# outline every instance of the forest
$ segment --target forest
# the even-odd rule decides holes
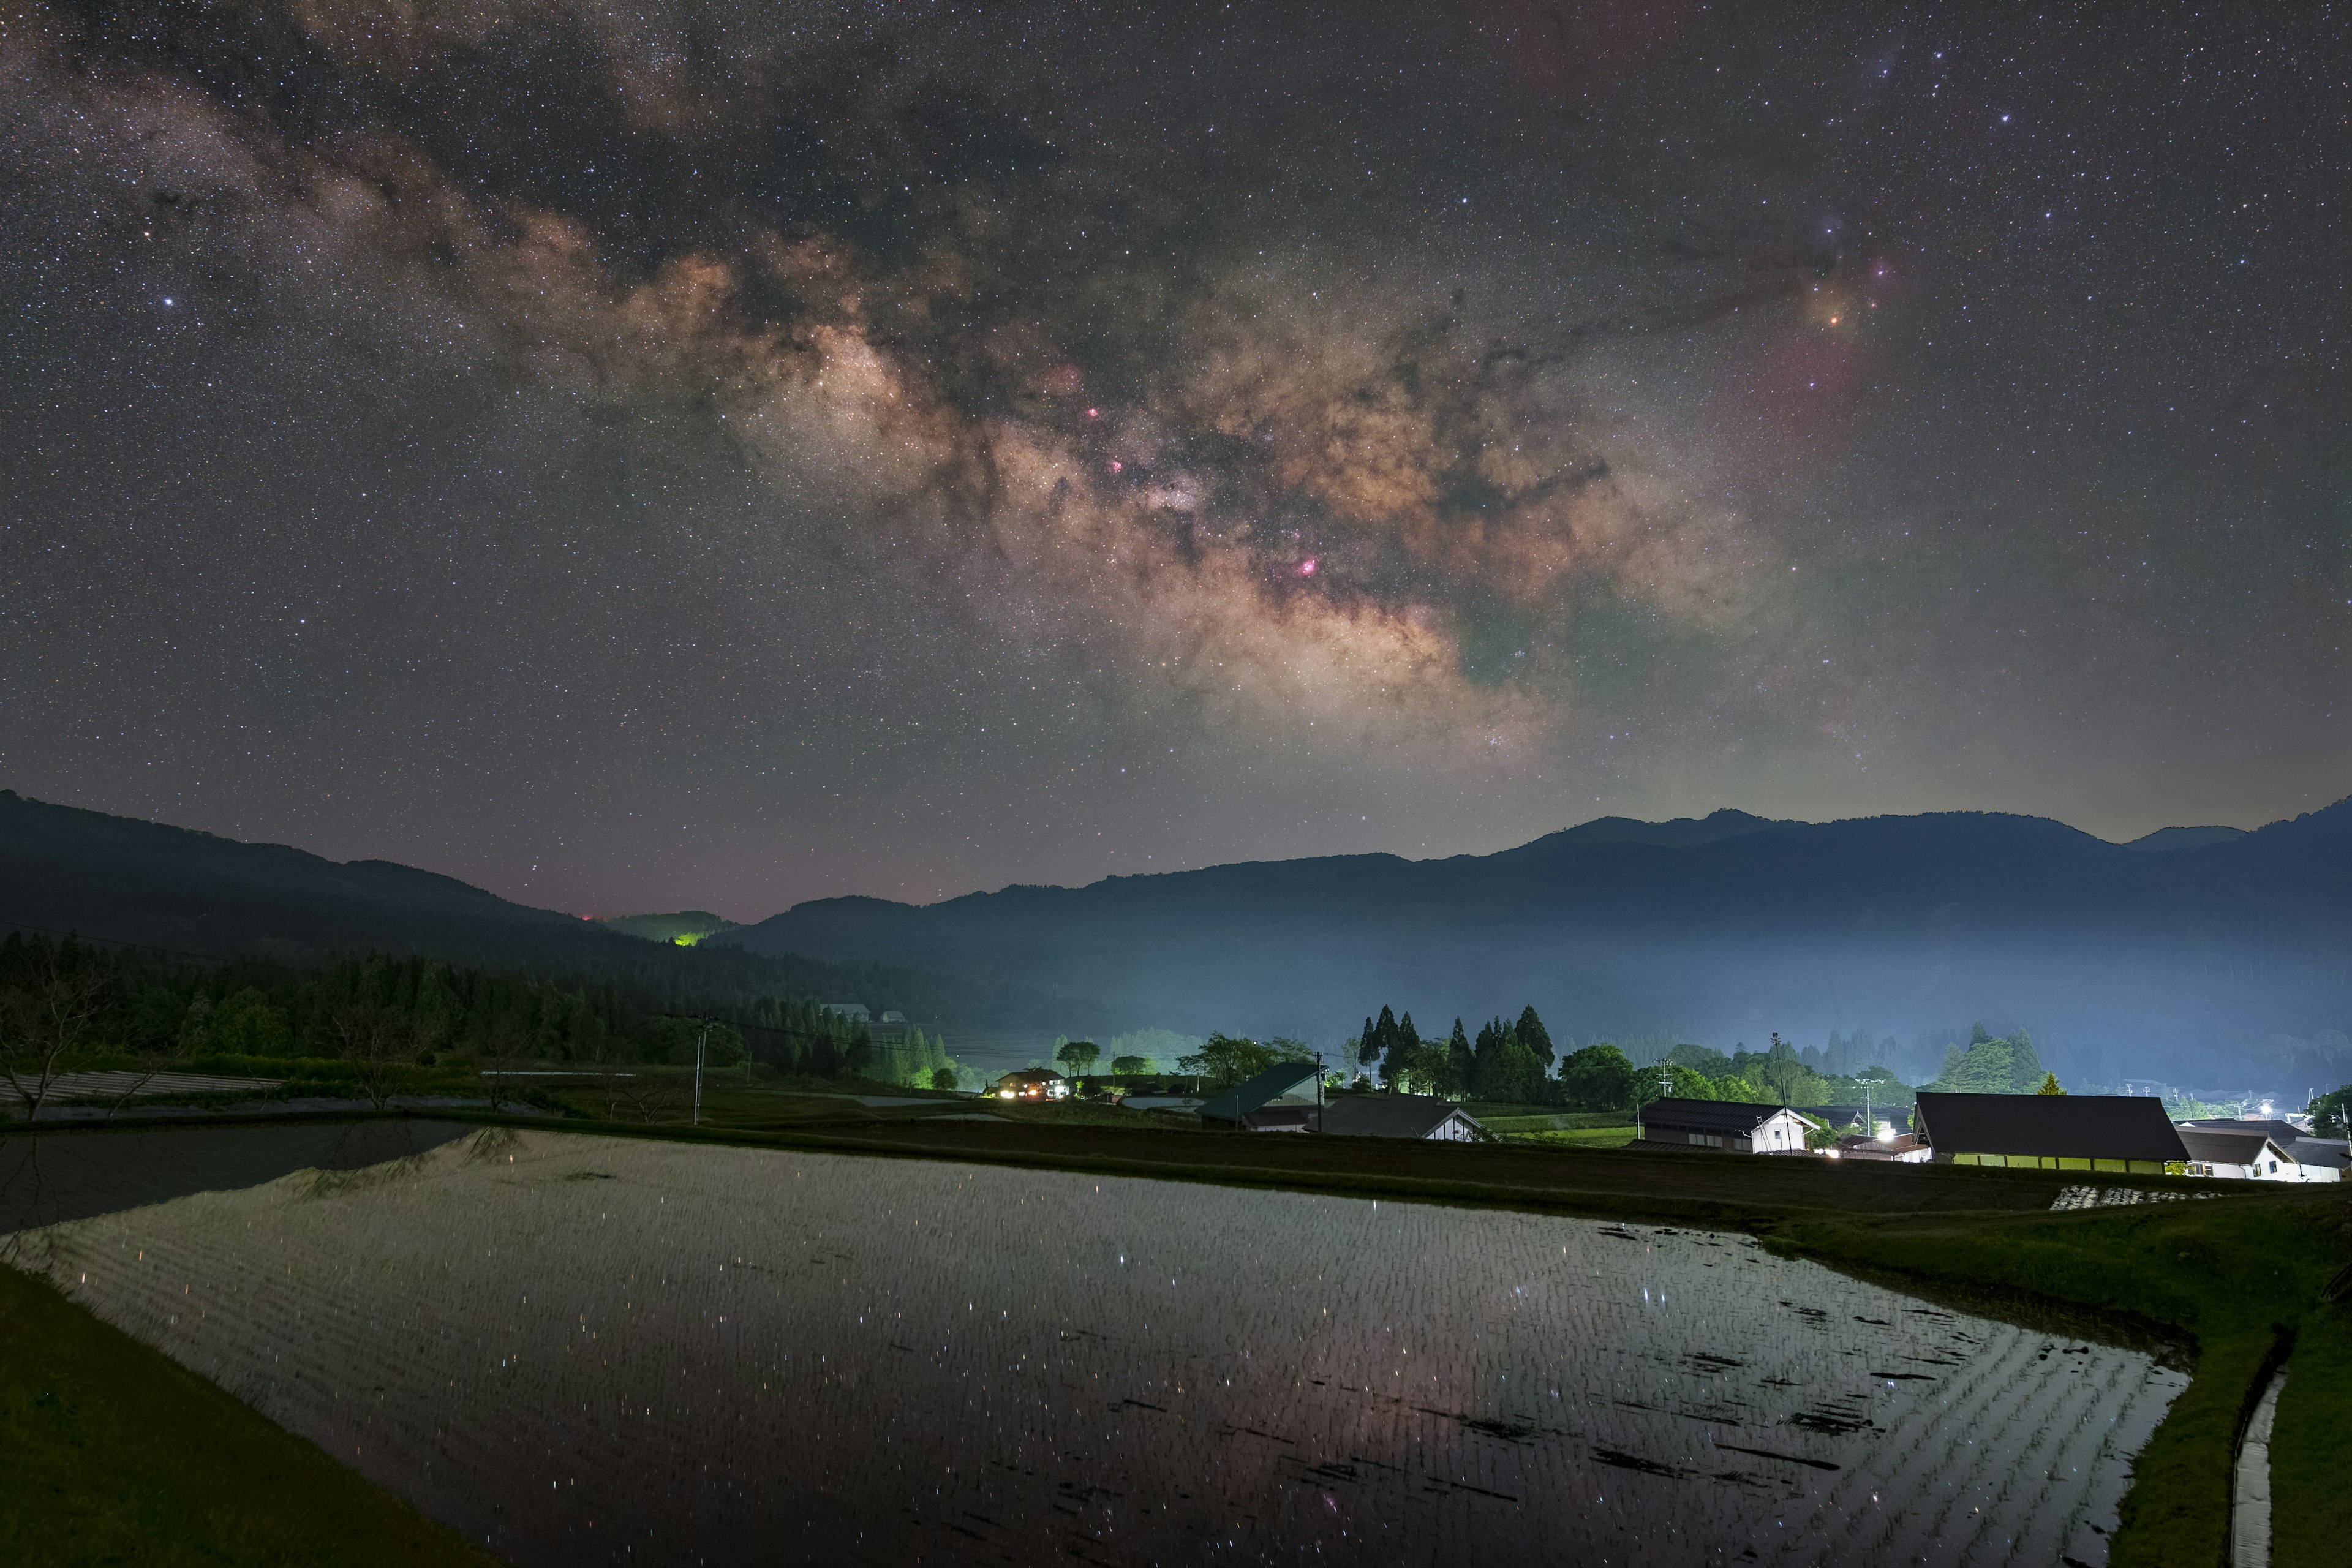
[[[1851,1073],[1826,1073],[1808,1063],[1823,1058],[1810,1048],[1801,1052],[1774,1034],[1768,1050],[1727,1054],[1697,1045],[1677,1045],[1659,1066],[1638,1068],[1619,1047],[1603,1041],[1561,1055],[1531,1005],[1513,1019],[1496,1015],[1472,1035],[1458,1017],[1445,1037],[1423,1039],[1408,1012],[1400,1016],[1389,1005],[1366,1020],[1354,1051],[1358,1069],[1391,1088],[1416,1093],[1595,1111],[1625,1110],[1666,1096],[1728,1101],[1767,1101],[1801,1106],[1907,1102],[1912,1091],[1884,1066],[1866,1065]]]
[[[421,956],[371,953],[300,965],[251,958],[215,963],[178,961],[149,952],[14,933],[0,942],[0,1067],[20,1079],[102,1068],[290,1074],[297,1063],[442,1065],[451,1061],[603,1065],[688,1063],[705,1025],[707,1060],[720,1067],[750,1058],[791,1074],[929,1082],[953,1068],[940,1040],[915,1028],[880,1033],[826,1010],[808,995],[692,992],[457,964]]]

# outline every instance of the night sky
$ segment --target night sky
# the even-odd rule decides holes
[[[2262,824],[2352,790],[2345,635],[2352,609],[2352,16],[2339,7],[1735,5],[583,5],[536,0],[26,5],[0,27],[0,783],[42,798],[450,872],[530,902],[598,914],[699,906],[747,920],[826,892],[913,898],[1268,857],[1487,852],[1600,814],[1827,816],[1957,808],[2034,812],[2117,838],[2170,824]]]

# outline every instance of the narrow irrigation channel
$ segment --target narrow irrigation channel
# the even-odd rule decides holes
[[[2288,1371],[2284,1363],[2272,1373],[2248,1423],[2235,1462],[2231,1511],[2231,1568],[2271,1568],[2272,1511],[2270,1444],[2278,1404]]]

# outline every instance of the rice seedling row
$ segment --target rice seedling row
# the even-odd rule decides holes
[[[16,1254],[76,1298],[500,1553],[523,1563],[751,1558],[980,1562],[1070,1554],[1098,1563],[1236,1555],[1435,1558],[1487,1551],[1632,1562],[2100,1563],[2133,1455],[2186,1381],[2137,1354],[1958,1315],[1723,1236],[1525,1215],[1016,1170],[532,1133],[495,1132],[358,1173],[298,1175],[28,1232]]]

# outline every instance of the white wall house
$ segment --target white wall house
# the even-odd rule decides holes
[[[1758,1102],[1708,1101],[1669,1097],[1642,1108],[1642,1145],[1684,1145],[1737,1152],[1801,1154],[1808,1152],[1807,1131],[1819,1124],[1788,1107]]]
[[[2217,1178],[2297,1183],[2336,1181],[2339,1173],[2332,1167],[2302,1163],[2273,1139],[2260,1132],[2230,1131],[2183,1126],[2178,1131],[2189,1154],[2187,1174]]]

